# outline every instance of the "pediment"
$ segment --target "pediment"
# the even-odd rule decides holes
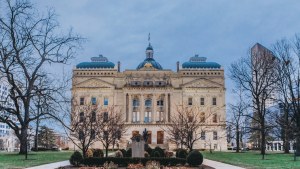
[[[89,79],[82,82],[80,82],[77,84],[75,84],[75,87],[80,88],[112,88],[116,87],[112,84],[107,82],[100,79],[94,78],[90,79]]]
[[[204,78],[199,78],[201,79],[197,79],[189,82],[182,85],[183,88],[221,88],[225,87],[221,84],[217,82]]]

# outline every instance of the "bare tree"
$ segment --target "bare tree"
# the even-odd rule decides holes
[[[251,127],[252,131],[258,131],[260,136],[260,148],[262,156],[262,159],[264,159],[265,151],[266,139],[266,135],[269,129],[273,128],[267,124],[266,121],[268,114],[266,107],[268,99],[272,99],[272,93],[275,89],[276,84],[277,80],[277,73],[276,68],[278,61],[270,51],[259,44],[257,44],[258,49],[256,50],[252,49],[251,54],[246,57],[241,59],[237,62],[231,64],[229,71],[230,71],[230,78],[236,82],[238,88],[240,88],[247,93],[248,97],[252,98],[252,102],[251,106],[254,112],[245,116],[252,119],[253,123]]]
[[[288,152],[289,142],[294,138],[296,138],[296,155],[300,156],[300,135],[299,131],[300,127],[300,66],[299,68],[300,60],[300,37],[296,35],[294,39],[290,41],[283,39],[279,41],[274,44],[274,52],[281,60],[278,73],[279,75],[279,79],[278,83],[280,95],[279,100],[281,104],[283,110],[283,114],[281,116],[278,121],[281,126],[283,130],[283,134],[284,146],[285,152]]]
[[[108,155],[108,148],[116,142],[116,140],[119,140],[126,131],[125,121],[124,116],[115,106],[111,106],[109,107],[108,107],[103,110],[102,111],[100,119],[99,118],[100,123],[98,123],[99,135],[97,135],[97,139],[101,141],[105,150],[106,158]]]
[[[49,72],[43,71],[50,67],[59,64],[64,64],[72,58],[73,58],[75,50],[78,46],[81,38],[75,35],[70,31],[65,34],[58,34],[59,25],[56,19],[55,13],[51,10],[45,15],[39,15],[28,0],[6,0],[4,4],[1,1],[0,28],[0,68],[1,80],[7,81],[10,87],[7,99],[13,100],[13,108],[0,105],[0,110],[7,113],[9,116],[0,116],[0,122],[6,123],[13,129],[21,144],[20,149],[21,154],[27,154],[27,147],[28,127],[31,122],[46,115],[53,118],[57,118],[57,112],[63,96],[66,85],[51,77]],[[51,101],[51,105],[48,106],[48,111],[37,114],[35,105],[31,101],[38,96],[45,99],[43,100]],[[40,80],[47,82],[42,85],[38,84]],[[18,122],[13,121],[10,117],[16,117]]]
[[[95,105],[84,105],[82,106],[76,106],[71,115],[71,123],[70,130],[71,128],[70,134],[68,134],[69,139],[82,151],[84,157],[87,157],[87,152],[90,146],[97,141],[96,135],[100,135],[99,124],[99,120],[103,118],[102,117],[100,109]]]
[[[170,124],[164,129],[168,134],[171,141],[174,142],[182,147],[183,145],[187,147],[191,152],[195,143],[195,142],[201,139],[201,133],[206,131],[205,130],[207,129],[208,119],[213,118],[217,118],[217,117],[213,112],[215,111],[206,112],[202,111],[200,108],[193,106],[178,106],[176,107],[177,111],[176,114],[172,116],[170,120]]]
[[[233,130],[235,134],[231,137],[235,138],[236,146],[236,152],[239,152],[240,148],[240,144],[242,141],[243,133],[245,129],[246,126],[244,126],[245,122],[245,118],[244,114],[248,114],[247,111],[248,107],[249,109],[249,104],[245,103],[242,96],[242,92],[240,89],[237,93],[237,91],[232,91],[238,96],[235,98],[239,98],[236,101],[236,103],[233,103],[229,105],[230,110],[228,111],[231,112],[231,113],[232,116],[230,121],[228,121],[228,126],[232,127],[231,128],[231,130]]]

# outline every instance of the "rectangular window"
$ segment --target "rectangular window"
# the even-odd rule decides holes
[[[80,100],[80,105],[84,105],[84,97],[81,97]]]
[[[217,115],[215,113],[213,116],[213,123],[217,123]]]
[[[96,105],[96,98],[94,97],[92,97],[91,100],[92,105]]]
[[[108,104],[108,98],[104,98],[104,106],[107,106]]]
[[[151,122],[151,112],[145,112],[145,116],[144,121],[146,123]]]
[[[193,102],[192,98],[188,98],[188,105],[192,105],[192,100]]]
[[[157,102],[157,106],[161,107],[161,106],[165,105],[163,103],[163,100],[158,100]]]
[[[106,122],[108,121],[108,112],[104,112],[103,121]]]
[[[203,130],[201,133],[201,140],[205,140],[205,132]]]
[[[215,130],[213,133],[213,140],[217,140],[218,138],[217,132]]]
[[[200,98],[200,105],[205,105],[205,101],[204,98]]]
[[[132,113],[133,117],[132,115],[132,121],[135,122],[139,122],[140,120],[140,112],[134,112]]]
[[[212,98],[212,105],[217,105],[217,100],[214,96],[214,98]]]

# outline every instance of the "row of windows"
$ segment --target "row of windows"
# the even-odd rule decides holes
[[[217,99],[218,98],[214,97],[213,96],[211,104],[213,105],[217,105]],[[188,105],[193,105],[193,98],[189,97],[191,98],[188,98]],[[200,105],[205,105],[205,98],[201,97],[203,98],[200,98]]]
[[[80,122],[84,122],[85,118],[84,112],[80,112],[79,116],[79,120]],[[91,116],[90,117],[92,122],[95,122],[96,120],[96,112],[92,111],[94,112],[91,112]],[[107,122],[109,117],[108,116],[108,112],[104,112],[103,117],[103,122]]]
[[[164,81],[154,81],[156,82],[150,81],[144,81],[143,83],[141,81],[133,81],[129,84],[131,84],[131,86],[142,86],[142,83],[143,85],[144,86],[149,86],[147,87],[154,86],[162,86],[160,87],[166,86],[166,82]]]
[[[132,102],[132,106],[135,107],[139,107],[140,106],[140,102],[139,99],[133,99]],[[152,105],[152,100],[150,99],[146,99],[145,102],[145,107],[151,107]],[[156,105],[159,106],[163,106],[164,105],[164,101],[162,100],[157,100]]]
[[[198,73],[200,72],[195,73],[197,72],[187,72],[185,73],[184,71],[183,75],[207,75],[205,74],[210,75],[219,75],[222,73],[218,72],[218,73],[216,72],[212,73],[214,72],[209,73],[211,72],[205,73],[207,72],[202,73],[204,72]]]
[[[213,140],[217,140],[218,139],[218,135],[217,131],[213,131]],[[206,138],[206,133],[207,132],[203,131],[201,133],[201,140],[205,140]]]
[[[112,75],[115,73],[111,72],[111,73],[109,72],[105,73],[107,72],[102,73],[104,72],[99,73],[98,71],[98,73],[94,72],[95,73],[90,72],[88,73],[84,73],[80,72],[79,74],[78,72],[75,74],[80,75]]]
[[[96,105],[97,104],[97,100],[96,97],[92,97],[91,99],[91,103],[92,105]],[[80,105],[84,105],[85,103],[85,99],[86,98],[82,97],[80,99]],[[107,106],[108,104],[108,100],[109,102],[108,98],[104,98],[103,103],[104,106]]]

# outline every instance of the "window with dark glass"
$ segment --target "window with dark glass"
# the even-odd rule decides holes
[[[189,122],[193,122],[193,116],[188,116],[188,120]]]
[[[107,106],[108,104],[108,98],[104,98],[104,105]]]
[[[205,140],[205,131],[202,131],[201,134],[201,140]]]
[[[96,121],[96,112],[93,111],[91,114],[91,121],[94,122]]]
[[[192,105],[193,103],[193,102],[192,98],[188,98],[188,105]]]
[[[214,131],[213,134],[213,140],[217,140],[218,136],[216,131]]]
[[[82,96],[80,99],[80,105],[84,105],[84,98]]]
[[[133,99],[133,107],[139,107],[139,100],[137,99]]]
[[[145,107],[148,108],[152,107],[152,100],[151,99],[147,99],[146,101],[145,99]]]
[[[161,107],[162,106],[164,105],[164,101],[162,100],[158,100],[157,102],[157,106]]]
[[[83,122],[84,120],[84,112],[81,112],[80,115],[80,122]]]
[[[217,100],[214,96],[214,98],[212,98],[212,105],[217,105]]]
[[[108,112],[104,112],[103,119],[104,122],[107,122],[108,120]]]
[[[96,105],[96,98],[94,97],[92,97],[91,100],[92,105]]]
[[[205,105],[205,101],[204,98],[200,98],[200,105]]]

